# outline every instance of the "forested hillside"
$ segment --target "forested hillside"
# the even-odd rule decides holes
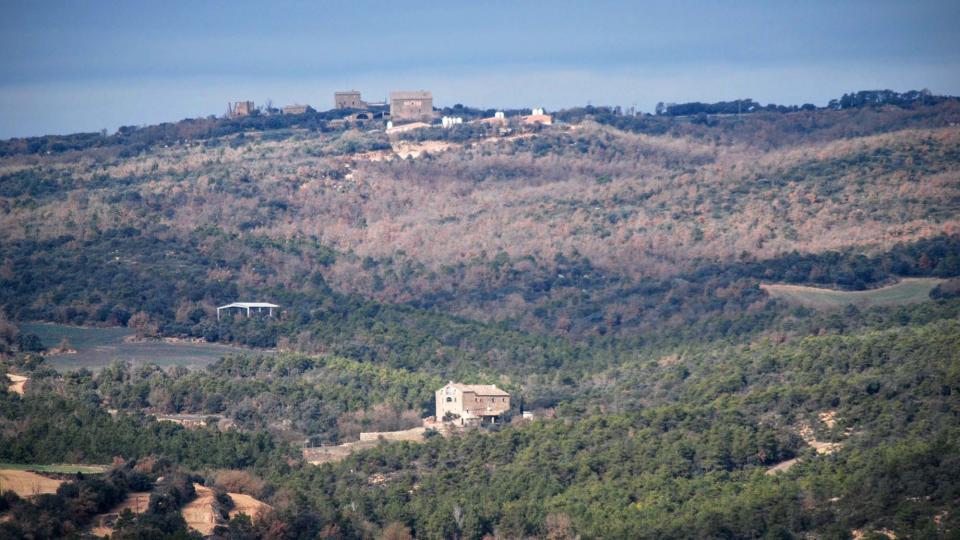
[[[138,311],[169,333],[202,335],[197,323],[210,322],[213,306],[245,296],[281,298],[290,309],[304,295],[350,294],[387,304],[406,304],[483,321],[507,321],[521,331],[576,336],[631,332],[762,308],[766,296],[756,288],[761,280],[861,289],[891,282],[899,276],[951,276],[960,273],[956,244],[960,141],[956,128],[940,127],[957,106],[950,101],[917,114],[931,125],[875,136],[877,111],[854,116],[843,111],[802,112],[817,122],[838,122],[863,135],[844,137],[841,132],[771,149],[742,140],[724,143],[725,124],[688,134],[639,135],[587,121],[501,138],[484,133],[417,158],[391,159],[390,143],[382,134],[351,131],[330,134],[302,131],[276,142],[262,133],[157,149],[128,158],[100,151],[6,158],[2,170],[2,301],[10,317],[88,324],[124,324]],[[782,124],[793,122],[792,114],[780,114]]]
[[[595,107],[558,112],[554,126],[511,125],[509,133],[478,123],[389,136],[373,124],[334,129],[321,114],[275,126],[266,119],[157,127],[45,151],[9,141],[0,163],[0,371],[26,378],[19,388],[0,383],[0,462],[19,464],[81,463],[109,465],[105,475],[68,477],[54,494],[0,497],[0,536],[46,538],[80,533],[131,492],[151,490],[148,511],[117,520],[117,539],[188,535],[181,509],[197,498],[194,485],[214,488],[221,511],[215,535],[224,538],[845,538],[894,532],[898,538],[956,537],[960,522],[960,107],[955,100],[920,103],[756,111],[744,115],[628,117]],[[116,362],[96,370],[50,370],[39,339],[18,327],[29,321],[132,328],[137,339],[192,338],[248,345],[251,351],[195,369]],[[301,447],[357,440],[360,432],[408,429],[434,412],[434,391],[449,380],[499,385],[514,397],[507,422],[498,426],[361,450],[339,463],[307,464]],[[763,285],[788,284],[862,292],[916,277],[931,278],[919,297],[818,306],[773,297]],[[253,300],[280,304],[277,317],[216,317],[218,305]],[[255,519],[230,517],[227,492],[254,496],[273,509]],[[156,419],[173,413],[228,420],[231,427],[188,428]]]

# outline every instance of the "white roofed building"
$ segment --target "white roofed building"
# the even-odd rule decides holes
[[[268,315],[272,317],[273,315],[273,310],[280,307],[279,305],[263,302],[234,302],[217,308],[217,317],[219,321],[221,317],[221,310],[225,310],[236,309],[245,310],[248,318],[251,314],[251,310],[256,310],[256,312],[261,312],[265,309],[268,310]]]

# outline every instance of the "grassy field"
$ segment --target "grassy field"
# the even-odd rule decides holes
[[[929,292],[945,280],[933,278],[906,278],[893,285],[876,289],[863,291],[843,291],[796,285],[774,284],[761,284],[761,288],[771,296],[787,302],[817,309],[830,309],[854,305],[864,307],[902,305],[921,302],[929,300]]]
[[[70,474],[78,472],[88,474],[96,474],[105,472],[108,468],[106,465],[85,465],[63,464],[50,464],[46,465],[36,464],[22,464],[0,463],[0,470],[25,471],[29,471],[47,473],[55,473]]]
[[[15,469],[6,469],[0,468],[0,491],[13,491],[22,497],[26,497],[45,494],[55,493],[63,481],[45,477],[30,471]]]
[[[161,366],[180,365],[191,367],[202,367],[224,356],[250,351],[248,349],[213,343],[125,342],[125,338],[134,332],[126,328],[86,328],[44,323],[20,323],[21,332],[36,334],[48,348],[57,346],[65,338],[70,346],[77,350],[76,354],[51,355],[47,359],[47,364],[57,370],[64,371],[86,367],[95,370],[108,365],[115,359],[125,360],[135,364],[156,364]],[[260,354],[270,354],[260,350]]]

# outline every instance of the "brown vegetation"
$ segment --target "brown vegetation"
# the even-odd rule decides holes
[[[416,159],[383,159],[387,140],[357,132],[300,135],[280,142],[257,137],[212,148],[197,145],[162,148],[126,159],[87,154],[14,156],[0,160],[4,173],[30,172],[44,178],[70,177],[71,187],[54,197],[40,197],[0,215],[0,242],[72,235],[81,241],[105,229],[128,226],[184,238],[199,228],[216,228],[227,236],[204,239],[195,249],[214,255],[229,235],[292,243],[314,239],[341,252],[329,267],[285,250],[261,249],[240,268],[211,267],[210,277],[248,287],[288,286],[319,270],[331,287],[394,303],[441,297],[446,310],[480,320],[515,320],[526,329],[539,330],[532,310],[550,301],[569,301],[577,290],[557,289],[546,299],[531,299],[517,293],[465,301],[471,291],[507,289],[520,273],[551,274],[556,256],[585,256],[599,273],[639,278],[673,276],[704,260],[722,262],[771,258],[787,252],[815,253],[855,246],[879,252],[899,242],[960,232],[957,203],[960,199],[960,127],[932,127],[845,138],[848,133],[871,133],[852,116],[847,130],[806,139],[773,129],[782,142],[754,144],[743,137],[711,137],[698,127],[688,135],[644,135],[587,122],[570,129],[555,126],[521,138],[480,140],[461,145],[444,141],[398,142],[392,152],[420,156]],[[157,335],[157,322],[138,312],[129,321],[141,336]],[[213,306],[183,298],[175,313],[184,321],[195,308],[210,313]],[[606,316],[627,318],[639,307],[609,302]],[[133,254],[116,253],[116,264],[139,264]],[[783,115],[752,119],[757,123],[794,121]],[[549,330],[563,331],[562,319]]]
[[[242,470],[225,470],[221,471],[217,471],[213,476],[214,485],[223,489],[228,492],[250,494],[257,494],[264,488],[265,484],[263,480],[257,477],[248,471]]]
[[[405,410],[388,403],[381,403],[366,411],[359,411],[345,414],[338,418],[337,424],[341,438],[345,440],[355,440],[359,438],[361,432],[380,432],[399,431],[417,427],[421,425],[422,421],[418,412],[413,410]]]

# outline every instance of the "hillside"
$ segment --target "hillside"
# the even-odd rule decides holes
[[[514,126],[509,134],[478,123],[386,135],[378,123],[333,130],[321,116],[272,127],[264,118],[132,129],[101,142],[78,136],[75,145],[42,152],[11,141],[0,160],[0,372],[26,385],[0,387],[0,461],[18,465],[111,463],[107,471],[57,477],[43,497],[0,496],[0,536],[60,537],[91,529],[126,500],[151,494],[145,511],[110,518],[115,538],[185,536],[190,526],[218,538],[843,538],[892,531],[900,538],[953,537],[960,528],[960,324],[960,104],[950,99],[927,106],[768,110],[745,115],[625,117],[594,108],[558,111],[555,126]],[[502,425],[450,434],[426,430],[423,442],[367,443],[338,463],[308,464],[302,447],[351,443],[363,432],[405,430],[434,414],[435,391],[449,380],[497,385],[511,394],[511,411]],[[102,327],[114,340],[95,343],[122,356],[121,339],[192,338],[232,344],[220,359],[85,363],[48,356],[32,322]],[[216,306],[239,300],[277,302],[277,317],[217,317]],[[227,421],[190,427],[158,420],[166,414]],[[242,517],[238,501],[257,501],[258,516]],[[50,335],[83,336],[58,328]]]
[[[709,135],[643,135],[585,121],[502,139],[483,134],[415,159],[385,159],[391,152],[375,149],[406,144],[373,132],[295,133],[280,141],[263,134],[155,149],[127,159],[90,153],[9,157],[2,163],[2,301],[11,317],[81,323],[119,322],[141,310],[157,324],[209,321],[214,306],[245,294],[260,296],[328,288],[388,304],[409,304],[478,320],[509,321],[523,331],[580,336],[690,321],[731,303],[740,309],[764,303],[757,278],[858,289],[891,281],[898,275],[955,275],[960,263],[937,248],[901,249],[928,238],[956,238],[960,133],[955,127],[923,127],[770,148],[742,141],[722,143]],[[814,265],[805,275],[783,275],[784,258],[799,255]],[[859,264],[857,256],[880,256],[898,250],[896,268]],[[156,280],[159,294],[140,296],[124,287]],[[859,116],[845,116],[850,131],[870,130]],[[705,284],[702,276],[722,267],[730,277]],[[935,126],[954,110],[944,103],[941,116],[928,117]],[[821,111],[828,120],[840,111]]]

